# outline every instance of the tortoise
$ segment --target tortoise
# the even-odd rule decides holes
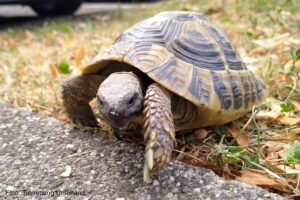
[[[172,150],[176,144],[175,133],[186,130],[196,130],[202,127],[225,124],[247,114],[254,106],[264,101],[266,94],[266,87],[262,80],[246,68],[239,55],[224,32],[218,28],[199,13],[179,11],[162,12],[135,25],[119,35],[112,46],[103,51],[93,58],[88,64],[81,68],[80,73],[67,78],[62,85],[62,96],[64,105],[69,116],[74,123],[95,128],[98,124],[89,103],[95,97],[100,114],[115,128],[125,127],[131,122],[142,124],[145,147],[144,181],[148,181],[152,174],[166,167],[170,161]]]

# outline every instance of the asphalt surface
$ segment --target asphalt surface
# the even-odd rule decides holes
[[[0,26],[3,25],[7,26],[8,25],[16,24],[27,22],[37,21],[42,20],[38,16],[29,6],[15,5],[0,5]],[[99,14],[111,13],[120,9],[124,10],[139,6],[139,4],[133,3],[83,3],[79,9],[73,14],[76,16],[82,16],[87,15],[94,14],[98,13]]]
[[[79,9],[75,12],[75,15],[81,15],[105,12],[113,11],[119,9],[129,9],[134,7],[138,4],[128,3],[83,3]],[[37,15],[29,6],[15,5],[1,5],[0,8],[0,16],[9,18],[10,17],[37,17]]]
[[[20,110],[9,107],[4,104],[0,104],[0,199],[50,199],[113,199],[117,200],[134,199],[206,199],[254,199],[285,199],[280,196],[266,191],[260,188],[233,181],[224,181],[208,169],[192,167],[174,160],[167,169],[153,176],[150,184],[144,184],[142,180],[143,160],[143,147],[136,144],[122,142],[103,134],[83,132],[74,129],[71,125],[62,123],[53,118],[38,115],[26,110]],[[72,168],[70,176],[64,177],[60,176],[67,166]]]

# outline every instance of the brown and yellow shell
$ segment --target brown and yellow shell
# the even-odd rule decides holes
[[[266,88],[264,84],[258,77],[248,70],[233,46],[224,32],[208,21],[200,14],[192,12],[184,12],[171,11],[160,13],[137,24],[119,35],[114,44],[104,52],[97,55],[88,65],[83,68],[82,73],[100,73],[109,63],[114,61],[126,63],[138,69],[146,74],[153,80],[171,91],[193,103],[198,107],[203,109],[207,114],[214,115],[222,112],[226,114],[219,117],[227,117],[232,118],[234,114],[240,115],[252,109],[253,105],[258,104],[263,101],[266,92]]]

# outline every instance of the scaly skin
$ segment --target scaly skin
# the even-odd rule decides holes
[[[103,81],[103,77],[98,75],[90,75],[89,74],[85,75],[71,76],[66,79],[62,85],[62,93],[63,103],[65,107],[67,113],[70,118],[74,124],[81,126],[92,127],[97,127],[98,123],[89,104],[89,103],[96,95],[99,85]]]
[[[150,177],[153,173],[166,167],[171,160],[173,147],[176,143],[175,136],[175,132],[171,104],[171,93],[156,83],[152,83],[148,88],[144,98],[143,121],[144,140],[146,144],[145,151],[144,181],[148,182]],[[88,75],[72,76],[65,80],[62,86],[62,96],[64,105],[69,116],[75,124],[83,126],[94,127],[98,126],[97,120],[95,118],[89,103],[96,95],[98,89],[104,78],[101,76],[92,74],[94,75]],[[110,97],[111,88],[107,88],[109,89],[107,94],[100,91],[101,94],[108,98],[110,104],[114,100],[115,96]],[[122,90],[132,91],[127,88],[128,84],[122,84]],[[129,72],[124,80],[129,80],[132,75]],[[115,80],[107,86],[115,86]],[[122,102],[125,99],[121,99],[120,103],[126,103],[127,101]],[[116,92],[117,88],[113,88],[114,92]],[[112,122],[109,118],[108,121]],[[139,101],[137,97],[136,101]],[[125,94],[124,98],[127,97]],[[125,76],[123,72],[120,76],[123,74]]]
[[[175,132],[172,114],[171,108],[171,104],[170,93],[155,83],[152,83],[148,88],[144,100],[144,109],[143,113],[144,117],[143,123],[144,135],[144,140],[146,144],[145,151],[144,177],[144,181],[148,183],[150,176],[154,173],[152,172],[158,171],[166,167],[170,161],[172,156],[172,150],[176,142],[175,137]]]

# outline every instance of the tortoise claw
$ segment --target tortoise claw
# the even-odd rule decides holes
[[[149,170],[152,170],[153,169],[154,161],[153,154],[154,154],[152,149],[149,149],[145,155],[145,162],[147,165]]]
[[[149,169],[147,162],[145,162],[144,166],[143,175],[143,179],[145,183],[149,183],[149,182],[151,175],[151,171]]]
[[[156,150],[151,149],[151,148],[147,150],[144,157],[145,157],[144,172],[144,182],[149,182],[150,176],[155,172],[163,169],[168,166],[169,162],[171,161],[172,153],[172,149],[170,149],[164,146],[162,146],[157,143],[155,146],[155,148]]]
[[[151,176],[154,163],[154,161],[153,154],[154,154],[152,149],[150,149],[146,152],[145,156],[144,171],[144,182],[147,183],[149,182],[150,176]]]

